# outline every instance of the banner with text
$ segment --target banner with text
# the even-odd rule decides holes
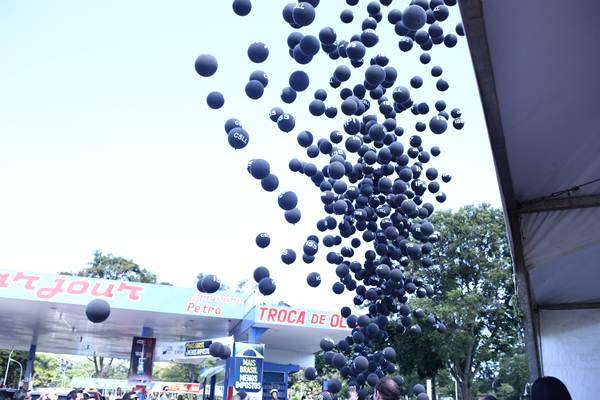
[[[258,344],[235,342],[235,349],[234,372],[234,395],[241,391],[247,392],[247,400],[262,400],[263,395],[262,390],[263,370],[264,348],[264,344]]]
[[[228,346],[231,350],[233,347],[234,340],[232,336],[223,337],[207,339],[175,342],[158,342],[156,347],[155,356],[156,361],[192,362],[195,360],[199,360],[211,357],[209,353],[209,347],[214,342],[218,342]]]
[[[146,383],[152,381],[152,377],[153,357],[155,348],[156,338],[134,337],[132,345],[129,371],[128,376],[129,383]]]
[[[349,329],[344,318],[338,313],[311,310],[288,307],[274,306],[264,306],[258,306],[256,310],[255,321],[266,325],[271,324],[316,328],[347,330]]]
[[[223,291],[211,294],[198,292],[195,288],[183,288],[161,285],[73,276],[17,271],[0,270],[0,298],[81,305],[85,306],[92,300],[99,298],[108,301],[113,309],[149,311],[230,319],[242,319],[253,306],[249,295]]]

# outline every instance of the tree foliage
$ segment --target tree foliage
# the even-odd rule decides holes
[[[146,269],[141,267],[137,263],[122,257],[115,256],[109,253],[105,255],[98,249],[94,254],[93,259],[86,267],[74,273],[65,273],[67,274],[95,278],[117,280],[123,280],[132,282],[151,283],[157,283],[157,275]]]
[[[6,382],[6,386],[16,388],[19,382],[19,366],[15,362],[11,362]],[[1,384],[4,378],[8,362],[9,356],[11,352],[10,350],[0,349],[0,379],[2,379]],[[25,373],[25,369],[27,361],[27,357],[28,353],[25,351],[14,351],[11,356],[11,359],[19,362],[23,367],[23,374]]]
[[[37,354],[34,362],[33,387],[51,387],[60,385],[62,378],[60,370],[60,359],[51,355],[41,354]]]
[[[421,377],[434,378],[438,371],[447,367],[458,384],[462,399],[471,400],[472,385],[475,378],[484,367],[497,366],[499,356],[519,351],[521,342],[520,315],[516,307],[510,252],[506,236],[502,211],[485,204],[464,207],[456,211],[438,211],[430,220],[441,234],[441,239],[434,247],[431,257],[435,263],[431,267],[413,266],[410,272],[422,278],[434,287],[436,295],[430,299],[419,299],[412,303],[432,312],[449,328],[446,334],[441,335],[434,330],[423,326],[423,333],[419,338],[408,334],[400,335],[392,332],[391,340],[401,353],[399,367],[403,372],[414,371]]]

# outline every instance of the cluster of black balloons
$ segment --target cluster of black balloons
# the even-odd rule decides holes
[[[249,135],[247,131],[243,129],[241,123],[237,118],[231,118],[226,121],[224,128],[227,134],[228,138],[228,142],[235,150],[245,148],[249,141]]]
[[[212,357],[219,358],[223,360],[224,360],[228,359],[231,355],[231,350],[230,346],[221,343],[217,341],[213,341],[209,347],[209,353]]]
[[[398,71],[391,63],[399,54],[367,56],[378,45],[385,14],[398,38],[399,52],[409,55],[420,49],[419,60],[425,66],[433,60],[429,52],[435,44],[453,48],[464,33],[462,24],[455,25],[453,32],[444,31],[444,24],[457,0],[411,0],[403,9],[389,8],[391,0],[370,1],[366,6],[366,15],[351,8],[341,11],[339,17],[342,23],[351,23],[358,15],[364,15],[359,31],[347,39],[340,37],[332,26],[321,27],[312,34],[306,29],[296,30],[313,25],[320,0],[288,3],[282,10],[283,20],[295,29],[287,38],[289,56],[301,66],[317,60],[320,52],[338,63],[332,70],[328,87],[340,96],[329,96],[326,89],[318,88],[308,103],[308,111],[312,116],[334,118],[341,114],[345,119],[342,125],[325,137],[318,138],[306,130],[299,131],[295,138],[310,160],[295,158],[289,161],[289,170],[307,176],[320,191],[325,215],[316,222],[317,233],[308,236],[302,247],[302,260],[307,264],[313,263],[319,250],[326,251],[326,261],[334,266],[337,279],[330,288],[334,294],[353,292],[353,307],[343,307],[340,312],[351,330],[350,335],[336,343],[325,338],[321,342],[325,362],[338,370],[341,378],[358,386],[359,399],[364,399],[383,376],[395,373],[396,350],[386,345],[390,329],[419,335],[424,324],[443,333],[447,327],[433,315],[407,305],[412,297],[433,297],[434,289],[417,276],[408,273],[406,269],[433,266],[432,249],[441,237],[429,219],[434,211],[433,198],[440,204],[447,200],[442,186],[451,181],[451,176],[428,164],[442,153],[438,145],[425,149],[426,131],[438,135],[464,128],[461,110],[455,107],[448,112],[446,102],[441,99],[432,104],[418,100],[428,76],[413,75],[407,83],[399,81]],[[310,76],[300,68],[290,72],[288,85],[281,90],[281,100],[288,105],[299,100],[312,84]],[[275,191],[279,185],[277,177],[271,174],[268,161],[255,159],[248,164],[248,171],[268,191]],[[278,203],[289,223],[299,222],[298,195],[287,190],[279,195]],[[298,123],[294,116],[275,105],[269,112],[269,117],[284,134],[293,131]],[[229,119],[225,126],[230,146],[239,149],[248,144],[248,136],[237,119]],[[254,71],[246,86],[246,94],[253,99],[261,98],[268,81],[265,71]],[[277,288],[266,266],[254,269],[253,277],[262,295],[271,295]],[[450,87],[441,66],[435,64],[429,71],[438,93],[445,93]],[[203,54],[196,62],[196,69],[201,76],[211,76],[217,70],[216,61]],[[251,62],[260,63],[270,55],[264,43],[254,43],[247,49]],[[233,11],[243,17],[252,11],[250,0],[234,0]],[[295,249],[287,248],[281,254],[281,261],[288,266],[297,260]],[[400,115],[409,110],[418,120],[412,127],[400,125]],[[310,272],[306,279],[309,287],[321,286],[320,272]],[[342,390],[341,380],[333,379],[328,384],[328,397]],[[270,244],[270,237],[263,232],[256,237],[257,247],[264,248]],[[419,400],[427,398],[423,385],[415,385],[412,390]],[[316,379],[318,374],[314,368],[306,368],[306,379]],[[356,7],[359,0],[345,0],[349,7]],[[400,386],[405,384],[401,376],[393,378]],[[317,163],[319,157],[327,160],[322,166]],[[365,312],[353,314],[357,306]]]
[[[202,276],[197,282],[197,289],[202,293],[210,293],[208,294],[214,293],[218,291],[221,285],[220,281],[215,274],[208,274]]]

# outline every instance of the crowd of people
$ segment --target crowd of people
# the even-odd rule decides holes
[[[129,391],[118,388],[115,390],[103,392],[95,389],[74,389],[69,392],[66,400],[209,400],[210,397],[192,393],[178,394],[166,392],[147,392],[142,388],[133,388]],[[554,377],[540,377],[528,388],[525,399],[533,400],[572,400],[570,393],[562,381]],[[384,377],[378,383],[372,397],[367,400],[399,400],[403,399],[401,388],[392,378]],[[20,390],[15,393],[12,400],[61,400],[56,393],[44,393],[33,399],[30,390]],[[489,394],[478,397],[478,400],[503,400]],[[234,400],[246,400],[247,396],[246,392],[239,392],[234,396]],[[270,400],[279,400],[277,389],[272,389],[269,394]],[[358,400],[356,390],[349,390],[348,400]],[[302,400],[313,400],[313,394],[302,395]],[[324,395],[322,400],[327,400]]]

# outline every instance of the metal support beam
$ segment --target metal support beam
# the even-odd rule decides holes
[[[32,337],[32,341],[29,349],[26,367],[23,387],[27,390],[29,389],[30,383],[33,373],[33,368],[36,356],[37,342],[38,336],[36,332]]]
[[[566,210],[596,207],[600,207],[600,195],[591,195],[587,196],[570,197],[552,198],[545,198],[524,202],[519,204],[517,212],[521,214]]]
[[[154,330],[152,327],[144,326],[142,328],[141,336],[144,337],[153,338],[154,336]]]
[[[267,332],[269,328],[255,327],[253,326],[249,328],[248,335],[248,343],[259,343],[259,341],[263,334]]]
[[[529,278],[524,261],[517,201],[514,192],[505,139],[497,96],[493,71],[483,12],[482,0],[461,0],[459,4],[476,76],[485,117],[502,199],[506,217],[507,232],[511,243],[511,247],[514,263],[514,271],[519,301],[524,317],[525,349],[527,356],[530,379],[534,380],[542,374],[538,335],[533,306],[533,299],[530,288]]]
[[[575,310],[596,309],[600,309],[600,303],[596,302],[591,303],[568,303],[546,304],[540,304],[535,307],[540,310]]]
[[[210,394],[209,396],[210,400],[215,400],[215,391],[217,375],[213,375],[210,380]]]

